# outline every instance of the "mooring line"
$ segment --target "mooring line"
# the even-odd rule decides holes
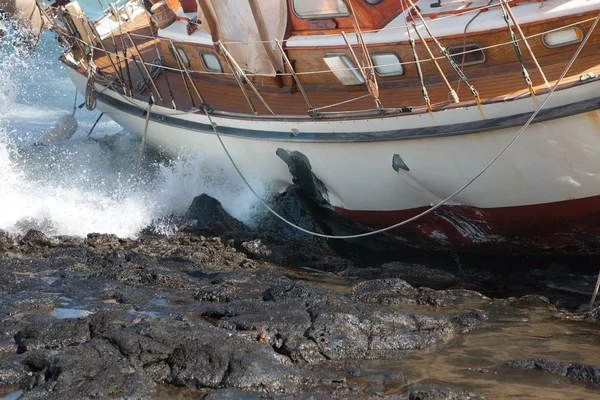
[[[232,157],[224,143],[217,129],[217,125],[213,121],[208,110],[204,109],[206,115],[211,125],[213,130],[226,154],[235,169],[248,188],[266,209],[282,221],[292,227],[304,233],[318,237],[329,239],[354,239],[371,236],[388,231],[392,230],[417,220],[433,212],[462,192],[474,182],[490,168],[516,141],[525,131],[546,104],[553,94],[570,69],[594,31],[600,19],[600,14],[598,14],[593,23],[588,33],[565,68],[563,72],[549,92],[547,96],[509,143],[478,173],[466,183],[452,194],[428,209],[410,218],[390,226],[376,230],[360,234],[350,235],[331,235],[323,234],[305,229],[286,219],[269,206],[254,189],[247,180]]]

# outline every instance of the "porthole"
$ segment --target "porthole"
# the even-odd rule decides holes
[[[202,52],[200,53],[201,59],[206,70],[210,72],[216,72],[220,73],[224,71],[223,70],[218,58],[214,53],[210,52]]]
[[[175,46],[175,49],[176,48],[180,58],[186,68],[190,68],[190,63],[186,53],[184,49],[183,48],[179,46]],[[175,53],[172,45],[169,45],[169,49],[174,60],[175,64],[179,64],[177,57]]]
[[[565,28],[551,31],[546,33],[542,35],[542,41],[546,47],[550,48],[554,48],[582,42],[584,36],[584,32],[582,28],[578,26],[572,26]]]
[[[292,6],[294,13],[300,18],[305,19],[318,18],[348,16],[348,10],[343,0],[292,0]]]
[[[485,53],[483,49],[480,44],[476,43],[468,43],[464,44],[454,44],[447,47],[446,49],[454,61],[460,66],[466,66],[478,64],[485,63],[486,59]]]
[[[402,64],[400,59],[396,53],[390,52],[388,53],[375,53],[371,54],[371,59],[375,68],[376,73],[381,76],[391,76],[402,75],[404,72]]]

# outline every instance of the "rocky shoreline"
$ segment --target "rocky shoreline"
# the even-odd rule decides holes
[[[390,259],[368,262],[332,249],[326,241],[299,237],[276,220],[267,219],[258,230],[251,230],[225,213],[216,200],[200,195],[180,223],[181,231],[170,237],[156,235],[149,229],[134,240],[90,233],[86,238],[48,237],[34,229],[19,237],[0,232],[0,395],[24,399],[80,399],[103,398],[134,399],[327,399],[414,399],[546,398],[546,389],[556,398],[593,398],[600,387],[600,356],[591,351],[600,344],[600,308],[586,310],[582,307],[592,290],[591,269],[587,275],[556,263],[522,271],[510,265],[504,275],[492,266],[453,265],[446,268]],[[324,229],[311,219],[310,206],[285,196],[278,203],[298,215],[308,229]],[[490,350],[470,344],[481,337]],[[536,332],[532,335],[519,337],[520,328]]]

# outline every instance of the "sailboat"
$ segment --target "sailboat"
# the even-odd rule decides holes
[[[595,28],[600,17],[600,0],[178,0],[130,0],[107,4],[102,16],[92,22],[76,1],[63,0],[42,8],[52,22],[59,41],[68,48],[60,58],[90,109],[97,108],[143,141],[173,156],[182,152],[232,162],[244,178],[257,178],[277,191],[297,182],[324,206],[376,232],[380,230],[405,243],[426,248],[528,254],[594,254],[600,251],[600,31]]]

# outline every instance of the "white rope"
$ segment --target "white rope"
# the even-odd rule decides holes
[[[518,132],[498,154],[478,173],[466,183],[452,194],[428,209],[413,217],[382,229],[354,235],[329,235],[311,231],[303,228],[286,219],[269,206],[262,198],[252,187],[243,174],[233,159],[222,140],[220,135],[217,130],[217,126],[212,120],[207,110],[205,112],[217,137],[227,156],[235,169],[246,185],[265,208],[282,221],[292,227],[304,233],[318,237],[329,239],[355,239],[370,236],[392,230],[417,220],[431,213],[452,199],[468,187],[482,175],[507,151],[526,130],[551,97],[574,63],[600,20],[600,14],[598,14],[588,33],[567,65],[563,72],[550,91],[544,100]]]

